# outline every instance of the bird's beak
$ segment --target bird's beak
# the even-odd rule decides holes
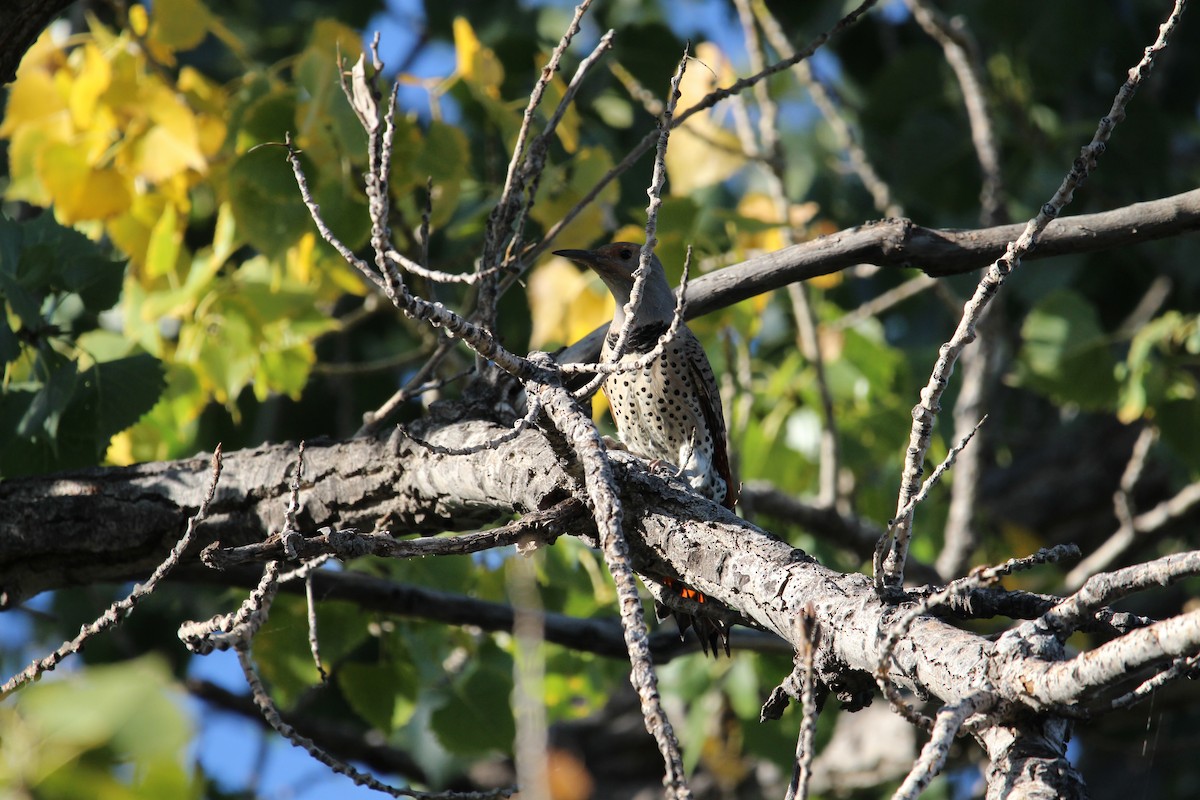
[[[563,250],[553,251],[553,254],[586,266],[594,267],[598,261],[596,255],[593,251],[581,250],[565,249]]]

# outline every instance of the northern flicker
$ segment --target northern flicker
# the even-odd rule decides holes
[[[652,461],[666,462],[679,467],[684,477],[697,492],[732,509],[736,501],[736,487],[732,478],[726,443],[726,428],[717,384],[705,350],[686,325],[681,325],[658,359],[641,369],[610,374],[603,385],[622,444],[631,452]],[[629,300],[640,258],[640,245],[620,241],[594,250],[561,250],[554,253],[595,270],[616,299],[616,312],[603,346],[603,356],[607,361],[625,321],[624,307]],[[652,254],[640,304],[633,322],[621,363],[635,361],[654,349],[674,318],[675,299],[660,261]],[[728,650],[727,627],[715,620],[693,620],[689,615],[675,614],[682,634],[693,623],[706,650],[710,643],[715,651],[718,640]],[[688,597],[705,603],[705,596],[667,579],[662,582]]]

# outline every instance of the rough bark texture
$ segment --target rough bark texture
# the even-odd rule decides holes
[[[907,607],[883,604],[865,575],[838,573],[719,506],[647,470],[646,465],[625,453],[613,452],[613,459],[634,567],[643,574],[684,576],[690,585],[729,607],[731,615],[798,645],[802,634],[795,621],[809,608],[822,627],[815,663],[818,678],[852,709],[870,703],[885,632]],[[509,515],[552,506],[568,496],[584,496],[577,474],[540,430],[528,430],[508,442],[463,456],[440,453],[398,431],[385,437],[307,444],[301,528],[333,525],[406,533],[464,529]],[[35,592],[75,584],[136,579],[146,574],[175,540],[206,487],[209,461],[201,456],[185,461],[0,482],[0,590],[6,607]],[[1063,757],[1067,728],[1042,697],[1066,703],[1087,699],[1085,683],[1074,697],[1053,692],[1065,672],[1087,664],[1082,657],[1072,664],[1050,630],[1029,622],[992,641],[932,616],[919,616],[899,641],[888,678],[916,695],[954,704],[987,685],[1001,701],[976,733],[1004,778],[1010,796],[1043,796],[1046,785],[1068,797],[1083,797],[1082,782]],[[282,521],[295,449],[292,445],[271,445],[228,455],[204,537],[229,545],[262,539]],[[491,442],[509,429],[494,422],[447,418],[426,421],[418,435],[447,449]],[[1141,639],[1172,638],[1168,656],[1200,648],[1200,626],[1188,616],[1147,629]],[[194,578],[201,569],[194,558],[183,570]]]
[[[72,4],[74,0],[7,0],[0,8],[0,84],[7,84],[15,79],[17,69],[24,54],[42,32],[58,15]]]

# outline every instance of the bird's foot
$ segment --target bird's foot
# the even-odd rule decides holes
[[[609,436],[605,435],[602,438],[607,450],[615,450],[628,451],[628,449],[624,443],[619,440]]]

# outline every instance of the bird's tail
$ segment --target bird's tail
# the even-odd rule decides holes
[[[686,633],[689,627],[695,630],[698,639],[705,654],[711,654],[715,658],[719,657],[719,647],[724,650],[726,657],[730,655],[729,633],[731,628],[725,621],[715,617],[702,614],[693,614],[669,607],[656,601],[655,605],[656,617],[661,621],[672,615],[675,619],[682,639],[686,637]],[[663,586],[679,597],[701,605],[713,602],[706,595],[672,578],[663,577],[659,579]]]

